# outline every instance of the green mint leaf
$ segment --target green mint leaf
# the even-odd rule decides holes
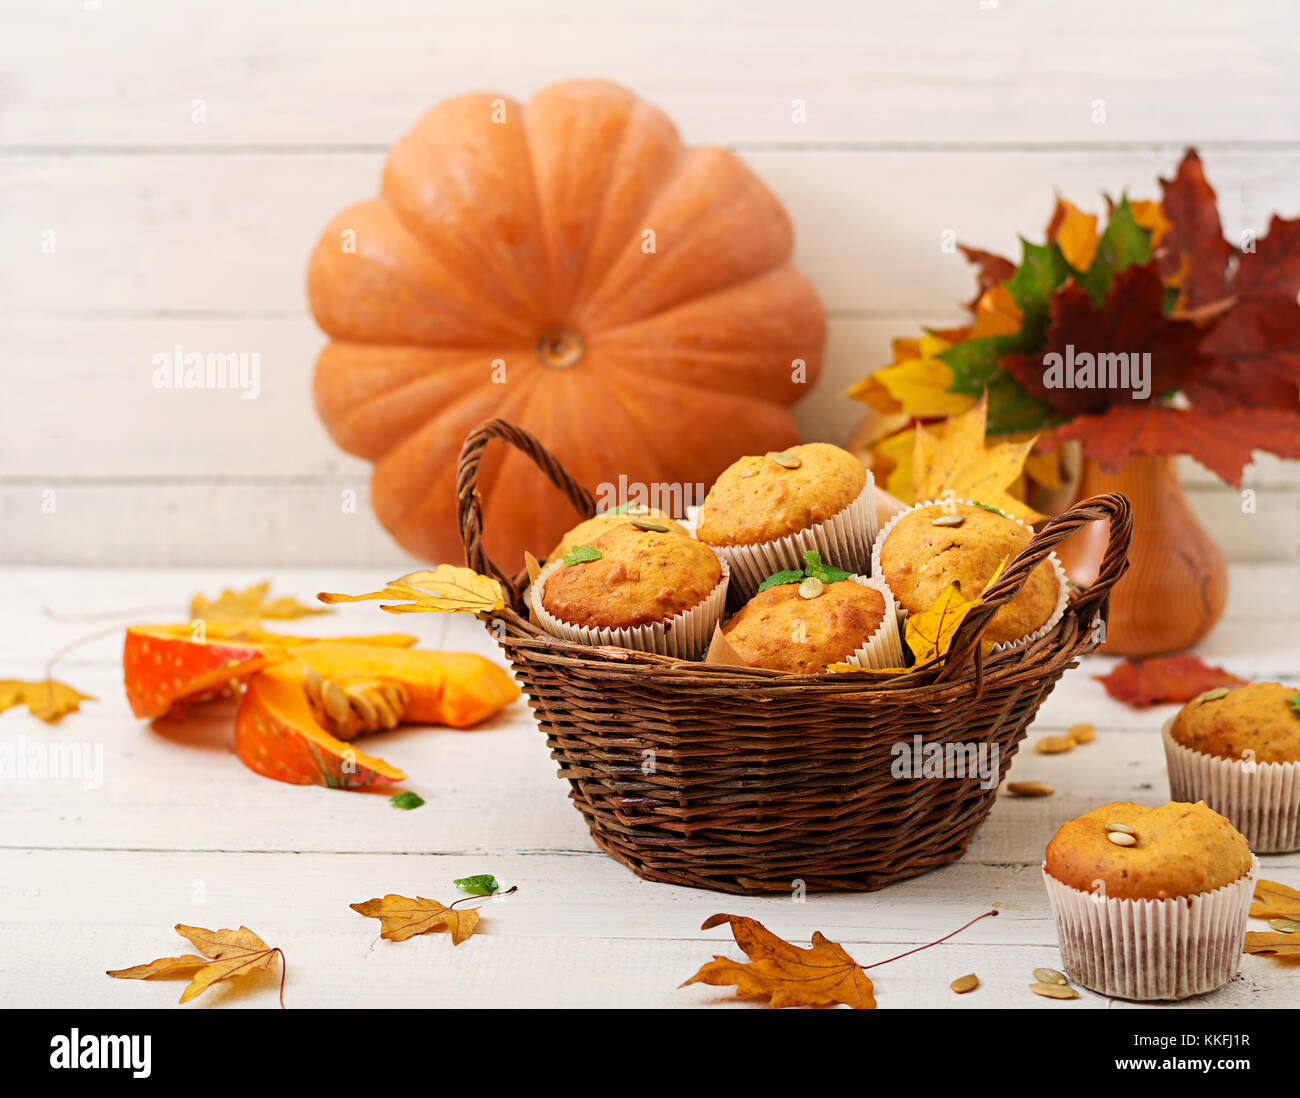
[[[818,551],[804,551],[802,555],[806,565],[810,568],[819,568],[823,566],[823,562]]]
[[[1290,696],[1288,702],[1291,708],[1297,717],[1300,717],[1300,693],[1297,693]]]
[[[818,578],[822,579],[823,583],[830,583],[839,582],[850,578],[851,572],[831,566],[825,566]]]
[[[499,889],[499,885],[495,877],[490,874],[483,874],[454,880],[454,884],[464,892],[474,895],[490,895],[496,893]]]
[[[572,547],[570,552],[563,556],[564,563],[571,566],[601,559],[602,553],[597,549],[588,545],[581,545]]]
[[[411,810],[420,807],[426,803],[418,794],[410,791],[404,791],[390,797],[390,802],[393,807],[404,810]]]
[[[770,575],[758,588],[759,593],[774,586],[801,582],[805,577],[803,572],[799,570],[783,570]]]

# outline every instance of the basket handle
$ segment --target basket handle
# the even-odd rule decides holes
[[[482,539],[482,499],[477,488],[479,469],[487,444],[495,438],[507,442],[530,458],[556,487],[562,491],[586,519],[595,515],[595,503],[589,492],[566,471],[555,456],[531,432],[495,417],[481,424],[467,436],[460,452],[457,471],[457,491],[458,519],[467,566],[478,572],[496,577],[508,590],[510,603],[517,604],[526,580],[526,571],[514,576],[506,574],[488,557]]]
[[[1107,614],[1110,591],[1128,568],[1128,551],[1132,535],[1132,511],[1128,497],[1117,493],[1108,493],[1090,498],[1046,521],[1026,546],[1003,571],[979,604],[960,625],[950,647],[947,659],[935,681],[944,681],[957,671],[971,654],[975,654],[978,676],[983,657],[978,643],[997,610],[1017,596],[1036,567],[1044,561],[1055,547],[1090,522],[1109,520],[1109,539],[1096,580],[1086,588],[1073,594],[1070,599],[1070,607],[1084,624]]]

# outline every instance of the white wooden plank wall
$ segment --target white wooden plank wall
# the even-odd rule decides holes
[[[798,412],[805,434],[842,441],[859,413],[840,391],[886,357],[889,337],[953,319],[971,284],[963,260],[940,250],[942,234],[1011,253],[1017,232],[1040,235],[1055,189],[1096,210],[1101,189],[1153,196],[1189,141],[1200,145],[1230,233],[1264,229],[1271,212],[1300,215],[1300,92],[1293,71],[1300,10],[1290,3],[961,0],[898,2],[600,3],[188,0],[8,0],[0,17],[0,416],[0,560],[8,563],[397,565],[405,559],[366,511],[367,466],[335,450],[315,419],[308,392],[312,362],[322,342],[304,306],[304,261],[322,225],[338,207],[374,192],[385,148],[436,100],[483,87],[522,98],[556,78],[603,75],[625,83],[672,113],[687,140],[736,147],[785,201],[797,225],[799,260],[822,293],[831,317],[827,376]],[[1296,464],[1262,460],[1247,476],[1259,493],[1257,514],[1242,516],[1237,495],[1188,463],[1193,504],[1235,560],[1300,561],[1300,476]],[[260,397],[153,389],[151,356],[178,343],[190,349],[258,352],[263,369]],[[359,511],[344,509],[345,492],[358,492]],[[804,102],[806,121],[793,121],[793,101]]]

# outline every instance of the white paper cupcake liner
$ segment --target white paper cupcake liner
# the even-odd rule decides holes
[[[804,551],[817,551],[824,563],[854,573],[868,575],[871,563],[872,545],[877,533],[874,478],[868,469],[865,484],[859,496],[841,511],[821,523],[770,541],[738,546],[714,546],[715,550],[730,564],[732,579],[732,593],[742,601],[748,601],[768,577],[777,571],[805,568]]]
[[[1051,552],[1046,558],[1057,580],[1057,600],[1052,612],[1042,626],[1019,638],[994,644],[991,650],[996,653],[1030,644],[1048,633],[1059,623],[1065,612],[1069,599],[1068,578],[1055,553]],[[886,539],[896,523],[911,511],[928,506],[943,505],[945,500],[933,499],[918,503],[895,514],[876,536],[871,555],[871,575],[877,577],[886,582],[881,565],[881,552]],[[899,604],[898,611],[900,627],[904,625],[909,612]],[[1032,537],[1033,532],[1021,519],[1006,516],[1027,529]],[[961,501],[971,506],[979,506],[974,500]]]
[[[1076,982],[1103,995],[1139,1001],[1182,999],[1212,991],[1228,982],[1237,972],[1244,942],[1247,916],[1259,871],[1258,859],[1252,859],[1252,869],[1242,878],[1211,892],[1160,900],[1135,900],[1106,898],[1065,885],[1043,869],[1043,876],[1056,922],[1063,969]]]
[[[1187,747],[1174,740],[1171,733],[1174,718],[1170,718],[1161,728],[1172,800],[1190,802],[1201,800],[1225,817],[1246,837],[1255,853],[1280,853],[1300,850],[1300,762],[1274,763],[1216,757]]]
[[[722,575],[717,585],[700,603],[663,621],[644,626],[623,628],[598,628],[578,626],[561,620],[548,612],[543,605],[546,580],[564,561],[558,560],[544,567],[530,587],[530,604],[541,628],[552,635],[586,645],[619,647],[693,660],[701,660],[707,650],[714,630],[724,612],[730,575],[728,563],[715,549]]]
[[[849,578],[859,585],[877,590],[882,596],[885,604],[885,616],[871,637],[841,661],[862,668],[898,668],[903,666],[904,658],[900,624],[897,614],[897,608],[892,593],[882,580],[858,575]]]

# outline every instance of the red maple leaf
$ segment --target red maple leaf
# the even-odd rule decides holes
[[[1212,410],[1194,408],[1182,409],[1151,401],[1113,407],[1101,415],[1083,415],[1056,429],[1052,437],[1059,440],[1077,439],[1082,442],[1084,455],[1095,458],[1104,470],[1117,473],[1132,453],[1188,454],[1233,487],[1240,485],[1242,470],[1252,459],[1254,450],[1265,450],[1281,457],[1300,458],[1300,413],[1286,410],[1243,407],[1234,407]]]
[[[1300,384],[1300,271],[1300,219],[1287,221],[1274,216],[1268,234],[1257,241],[1251,251],[1243,252],[1232,285],[1232,304],[1214,323],[1201,347],[1215,364],[1186,391],[1193,403],[1213,408],[1244,404],[1259,407],[1283,407],[1295,405]]]
[[[1160,179],[1163,195],[1162,210],[1172,225],[1171,237],[1166,248],[1164,274],[1169,279],[1185,266],[1180,304],[1185,309],[1193,309],[1225,297],[1228,293],[1229,263],[1236,250],[1223,237],[1215,192],[1206,180],[1200,159],[1194,149],[1188,149],[1172,180]]]
[[[978,268],[977,272],[978,288],[974,297],[966,304],[966,308],[973,312],[980,299],[986,291],[1009,279],[1015,274],[1016,264],[1005,258],[989,252],[959,244],[958,247],[967,260]]]
[[[1102,684],[1110,696],[1135,708],[1143,708],[1159,704],[1187,702],[1205,691],[1218,687],[1242,685],[1246,681],[1220,668],[1207,665],[1194,656],[1184,654],[1175,656],[1141,659],[1126,659],[1105,676],[1091,676]]]
[[[1053,293],[1046,348],[1041,352],[1006,356],[1002,362],[1024,389],[1063,416],[1096,415],[1113,406],[1127,407],[1135,402],[1134,389],[1099,385],[1094,388],[1047,387],[1045,355],[1054,353],[1061,356],[1121,352],[1130,356],[1151,354],[1148,400],[1183,388],[1210,365],[1197,349],[1204,333],[1194,322],[1169,318],[1163,313],[1164,286],[1155,263],[1129,266],[1114,276],[1100,309],[1094,305],[1088,292],[1071,280]]]

